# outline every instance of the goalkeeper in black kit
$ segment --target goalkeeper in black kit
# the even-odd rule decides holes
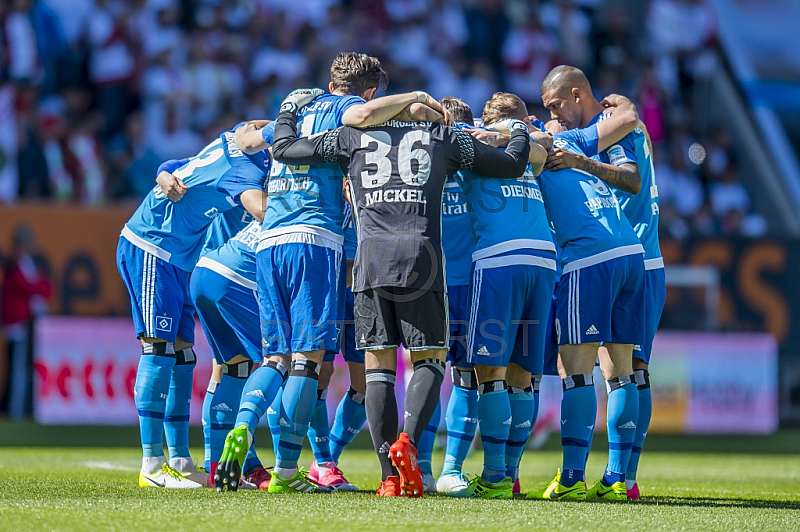
[[[441,238],[441,208],[443,189],[448,176],[460,170],[472,170],[488,177],[513,178],[523,175],[529,158],[528,127],[521,121],[510,122],[511,138],[505,152],[483,144],[466,133],[440,123],[391,121],[365,129],[341,127],[313,137],[298,138],[296,128],[296,105],[289,103],[283,106],[276,123],[273,152],[276,159],[288,165],[307,165],[337,162],[346,175],[348,201],[352,204],[357,228],[358,248],[353,269],[354,312],[357,347],[366,351],[366,412],[372,438],[382,468],[382,482],[377,495],[421,497],[423,493],[422,475],[417,465],[417,444],[436,407],[445,370],[446,351],[449,345],[448,307]],[[410,351],[414,370],[406,395],[403,432],[397,439],[398,417],[395,396],[397,349],[401,344]]]

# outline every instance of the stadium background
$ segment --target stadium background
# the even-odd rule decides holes
[[[51,423],[136,423],[130,388],[138,350],[130,332],[128,297],[113,264],[119,229],[151,186],[160,161],[195,154],[211,136],[244,118],[273,117],[283,96],[297,86],[327,86],[327,67],[338,50],[359,50],[379,57],[390,75],[390,93],[424,88],[436,97],[456,94],[478,111],[496,89],[522,95],[535,115],[545,117],[539,97],[539,83],[551,67],[565,62],[585,69],[598,96],[614,92],[632,96],[652,137],[661,206],[662,251],[667,264],[668,298],[653,361],[655,408],[653,431],[770,433],[800,423],[800,333],[795,326],[800,299],[800,177],[795,149],[800,145],[800,61],[789,54],[798,7],[790,1],[716,0],[577,0],[537,1],[313,0],[298,4],[287,0],[214,1],[142,0],[13,0],[0,6],[2,81],[0,88],[0,258],[10,258],[12,236],[20,225],[29,227],[37,243],[36,259],[52,280],[54,291],[37,323],[34,407],[37,421]],[[105,404],[103,418],[80,418],[91,404]],[[207,372],[196,376],[196,389],[203,390]]]

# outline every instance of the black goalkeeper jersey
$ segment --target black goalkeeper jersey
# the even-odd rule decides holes
[[[529,145],[525,131],[515,131],[505,152],[492,148],[477,141],[467,133],[438,123],[417,123],[390,121],[380,126],[360,129],[345,126],[311,138],[297,138],[295,114],[284,111],[277,119],[273,149],[276,159],[287,164],[315,164],[338,161],[348,180],[358,236],[358,246],[353,269],[353,292],[384,287],[399,287],[442,292],[446,290],[441,239],[441,206],[443,190],[448,176],[460,170],[473,170],[484,175],[501,178],[515,178],[523,174],[527,164]]]

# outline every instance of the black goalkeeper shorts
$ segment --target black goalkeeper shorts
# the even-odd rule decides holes
[[[442,292],[433,292],[410,288],[391,287],[364,290],[355,294],[354,309],[356,340],[357,348],[367,351],[396,348],[402,345],[410,351],[444,349],[449,349],[449,319],[447,294]]]

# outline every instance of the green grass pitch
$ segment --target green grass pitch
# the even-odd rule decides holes
[[[211,490],[170,491],[138,488],[136,482],[140,456],[135,444],[137,433],[127,428],[66,428],[0,423],[0,530],[227,530],[351,530],[355,531],[398,530],[567,530],[799,530],[800,523],[800,431],[783,432],[771,438],[651,436],[642,463],[639,478],[644,498],[639,503],[575,503],[519,500],[503,501],[455,500],[433,494],[422,499],[377,499],[372,493],[379,481],[377,462],[363,434],[342,456],[341,465],[351,482],[364,489],[362,493],[325,495],[269,495],[263,492],[217,493]],[[557,438],[552,438],[544,450],[528,451],[522,461],[522,490],[537,488],[552,478],[560,461]],[[605,448],[598,441],[589,464],[590,481],[602,474]],[[465,470],[480,471],[480,452],[472,452]],[[268,447],[260,453],[267,466],[273,458]],[[441,467],[442,453],[434,454],[434,469]],[[312,457],[305,453],[302,461],[308,464]],[[267,441],[266,432],[258,434],[262,441]],[[196,456],[202,456],[201,448],[195,447]],[[193,431],[193,442],[198,442],[197,433]]]

